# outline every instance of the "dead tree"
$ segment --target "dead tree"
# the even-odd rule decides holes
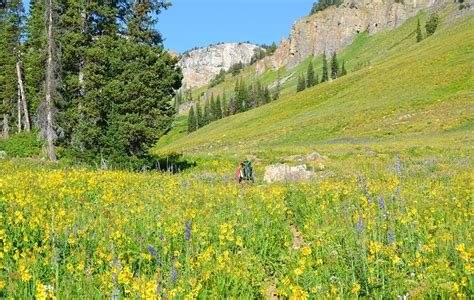
[[[47,150],[48,156],[51,161],[56,161],[56,154],[54,142],[55,138],[55,134],[53,124],[53,108],[54,82],[55,76],[54,74],[55,66],[53,48],[54,48],[53,29],[53,0],[47,0],[46,11],[46,18],[47,48],[46,84],[45,108],[46,112],[46,130],[45,134],[47,142]]]
[[[18,85],[17,88],[17,132],[20,133],[21,133],[22,128],[21,111],[21,98],[20,89]]]
[[[19,101],[23,107],[24,121],[24,128],[27,133],[31,130],[30,123],[28,108],[26,99],[26,95],[22,78],[21,67],[21,53],[22,52],[18,51],[18,58],[16,66],[17,77],[18,81],[19,95],[22,98]],[[20,107],[18,107],[19,111],[19,116],[21,120],[21,118],[21,112]]]

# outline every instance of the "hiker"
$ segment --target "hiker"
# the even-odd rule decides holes
[[[239,184],[240,183],[244,180],[250,181],[254,182],[253,170],[250,161],[245,160],[239,164],[239,168],[237,169],[236,176],[238,180]]]

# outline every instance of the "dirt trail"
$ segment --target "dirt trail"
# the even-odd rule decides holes
[[[293,237],[292,249],[296,250],[302,247],[304,243],[304,240],[301,233],[299,231],[295,225],[291,224],[290,225],[290,226]]]
[[[292,247],[293,250],[297,250],[301,248],[304,244],[304,240],[301,233],[294,224],[290,224],[290,228],[293,236]],[[272,278],[271,283],[268,287],[267,286],[266,293],[267,299],[274,300],[275,300],[279,299],[277,294],[276,293],[276,286],[278,281],[276,278]]]

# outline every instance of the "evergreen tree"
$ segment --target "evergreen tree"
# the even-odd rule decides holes
[[[197,124],[195,113],[193,106],[192,105],[189,111],[188,118],[188,133],[190,133],[196,130]]]
[[[204,107],[204,111],[203,120],[204,125],[211,123],[211,115],[210,104],[209,99],[206,99]]]
[[[319,75],[317,74],[316,73],[315,81],[315,85],[319,84],[320,83],[319,79]]]
[[[263,95],[263,99],[262,103],[265,104],[270,102],[271,101],[271,97],[270,92],[268,87],[267,86],[264,88]]]
[[[204,118],[202,114],[201,107],[199,103],[197,103],[196,106],[196,119],[197,129],[201,128],[202,127],[205,125]]]
[[[248,88],[244,80],[241,80],[240,82],[239,95],[240,100],[242,104],[242,108],[241,112],[245,111],[249,109],[251,105],[250,104],[250,97]]]
[[[343,61],[341,69],[341,76],[343,76],[347,74],[347,71],[345,67],[345,61]]]
[[[307,73],[307,86],[308,88],[313,86],[317,84],[316,80],[313,65],[311,60],[308,66]]]
[[[423,39],[423,37],[421,29],[420,21],[419,18],[417,22],[416,35],[416,40],[417,42],[421,42]]]
[[[238,78],[235,84],[234,91],[234,96],[232,100],[234,108],[233,113],[234,114],[243,111],[242,103],[241,99],[240,90],[241,85],[240,84],[240,80],[242,79]]]
[[[228,115],[230,116],[235,114],[236,112],[234,101],[234,97],[231,96],[229,102]]]
[[[218,95],[217,98],[215,106],[215,112],[216,120],[222,119],[223,117],[222,107],[220,95]]]
[[[306,87],[306,82],[304,76],[305,75],[299,75],[298,77],[297,88],[297,92],[299,92],[303,91]]]
[[[217,115],[216,104],[213,93],[211,96],[210,106],[209,121],[212,122],[216,120],[217,120]]]
[[[332,56],[331,63],[331,77],[332,79],[336,79],[338,77],[339,73],[339,67],[337,59],[337,55],[335,51],[334,51]]]
[[[23,45],[24,47],[24,55],[25,83],[26,98],[28,99],[28,108],[30,112],[35,112],[44,97],[44,88],[46,57],[46,37],[44,29],[44,21],[45,7],[43,1],[30,1],[30,5],[29,16],[26,23],[25,30],[26,39]]]
[[[1,137],[8,138],[10,134],[10,124],[17,124],[17,131],[21,131],[21,105],[15,106],[17,99],[21,101],[19,97],[18,80],[16,70],[18,55],[20,48],[20,43],[22,26],[23,8],[21,0],[13,0],[7,2],[3,8],[0,8],[0,114],[2,126],[2,133]],[[14,120],[15,116],[19,116],[20,120]]]
[[[258,107],[258,93],[256,85],[254,84],[255,85],[251,85],[249,89],[249,108],[254,108]]]
[[[322,72],[321,83],[324,82],[328,81],[329,77],[328,76],[328,64],[325,52],[323,54],[323,61]]]
[[[425,25],[426,31],[427,36],[430,36],[434,34],[439,24],[440,20],[439,15],[436,13],[435,13],[431,15],[430,16]]]

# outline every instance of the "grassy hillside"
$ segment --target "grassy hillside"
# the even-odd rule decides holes
[[[336,140],[361,140],[407,138],[415,136],[472,130],[473,116],[474,83],[472,71],[472,61],[474,57],[474,17],[468,16],[454,21],[446,16],[437,32],[420,43],[415,42],[415,30],[418,17],[424,22],[426,15],[422,13],[417,17],[413,18],[397,29],[369,36],[365,33],[359,35],[353,44],[339,54],[340,59],[345,61],[350,73],[346,76],[331,82],[318,85],[301,93],[295,94],[297,74],[283,86],[282,97],[278,100],[254,110],[215,122],[189,135],[185,134],[183,127],[178,126],[171,132],[171,136],[159,142],[156,148],[158,152],[180,151],[191,152],[242,152],[253,153],[266,149],[278,149],[300,147],[306,148]],[[276,73],[268,71],[259,78],[266,85],[275,79]],[[225,88],[230,89],[233,83],[231,79],[211,90],[216,93]],[[309,59],[295,69],[280,76],[295,72],[305,72]],[[321,64],[319,56],[314,63],[319,74]],[[443,14],[449,15],[454,6],[447,9]],[[250,67],[244,74],[253,74]]]

